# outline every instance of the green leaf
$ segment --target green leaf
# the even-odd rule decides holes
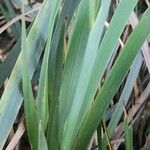
[[[22,6],[22,30],[21,47],[21,52],[22,60],[20,65],[20,69],[22,74],[22,79],[23,91],[24,101],[25,117],[27,129],[31,146],[31,147],[33,150],[37,150],[38,146],[38,123],[36,111],[34,100],[33,96],[31,83],[28,70],[28,63],[27,63],[29,60],[27,55],[26,44],[26,34],[25,21],[24,10],[24,6]],[[24,5],[23,3],[22,5]]]
[[[72,107],[70,108],[70,112],[65,124],[63,131],[64,132],[63,139],[67,138],[66,143],[70,140],[74,140],[76,136],[84,118],[93,100],[98,84],[101,79],[105,69],[110,59],[113,52],[113,50],[124,28],[128,18],[130,14],[134,8],[137,2],[137,0],[132,1],[132,2],[129,7],[124,7],[125,4],[126,6],[129,2],[125,1],[121,1],[121,2],[116,11],[112,19],[109,27],[101,42],[100,43],[101,37],[100,35],[96,33],[97,37],[92,37],[96,35],[91,32],[91,39],[94,40],[90,43],[87,43],[88,47],[87,53],[84,53],[83,55],[84,62],[74,62],[75,65],[80,63],[80,66],[76,67],[76,70],[81,68],[82,69],[80,74],[78,75],[74,72],[75,77],[70,81],[67,82],[71,82],[76,81],[76,83],[74,83],[74,87],[70,85],[68,85],[72,88],[62,94],[66,93],[70,96],[66,97],[71,101]],[[103,25],[104,20],[107,16],[110,1],[103,1],[101,2],[102,6],[103,15],[101,19],[101,9],[99,13],[100,20],[102,24]],[[104,26],[101,26],[100,31],[101,34],[103,27]],[[98,50],[96,49],[98,44],[100,44]],[[94,42],[96,43],[93,47],[91,46]],[[66,99],[64,96],[62,100]],[[72,89],[72,93],[68,93],[71,91]],[[71,67],[68,66],[69,70]],[[112,35],[114,35],[113,37],[112,39]],[[109,44],[107,43],[109,40]],[[66,76],[68,77],[68,73]],[[61,104],[60,102],[60,106],[61,108]],[[61,90],[60,93],[61,95]],[[64,111],[65,113],[65,108]]]
[[[21,41],[22,40],[18,39],[17,43],[16,43],[8,54],[6,58],[4,60],[0,65],[0,88],[4,82],[10,75],[13,69],[13,67],[14,67],[20,53],[21,49],[20,50],[21,45]],[[31,24],[27,29],[27,33],[28,33],[31,27]]]
[[[75,77],[78,78],[78,83],[74,92],[74,96],[72,101],[73,101],[70,112],[65,125],[66,131],[64,131],[65,133],[63,137],[65,137],[65,136],[73,140],[74,139],[79,128],[91,103],[93,102],[88,100],[84,101],[84,98],[86,94],[89,95],[90,93],[87,94],[86,91],[88,84],[88,80],[89,82],[92,72],[92,68],[94,64],[94,61],[96,57],[98,50],[99,45],[101,40],[104,27],[104,23],[108,15],[110,3],[111,2],[110,0],[108,1],[102,0],[101,2],[101,6],[97,15],[97,17],[90,32],[87,42],[87,46],[86,47],[82,65],[81,66],[81,71],[79,77]]]
[[[110,122],[109,123],[107,128],[108,132],[108,133],[110,136],[111,137],[116,128],[123,113],[123,109],[126,104],[128,103],[129,99],[130,96],[135,82],[140,71],[141,65],[142,67],[143,59],[142,54],[140,51],[135,58],[130,69],[127,79],[122,92],[120,97],[116,105],[115,106],[115,110],[112,115],[111,118]],[[107,144],[106,141],[105,137],[103,140],[103,144]]]
[[[141,66],[143,62],[143,60],[141,52],[139,52],[133,62],[132,66],[131,66],[129,74],[123,90],[118,102],[114,113],[113,114],[108,126],[108,132],[110,136],[111,136],[117,125],[123,113],[123,107],[126,106],[127,103],[131,94],[133,87],[139,73]]]
[[[90,93],[89,94],[85,94],[83,106],[82,107],[86,106],[86,107],[90,108],[89,107],[88,105],[91,104],[96,92],[96,90],[100,81],[101,81],[102,77],[107,66],[113,53],[114,49],[123,30],[127,22],[127,20],[129,16],[134,8],[138,0],[133,0],[132,2],[129,0],[122,0],[119,4],[111,20],[109,27],[104,36],[102,40],[98,49],[98,52],[94,61],[94,63],[93,68],[90,64],[90,67],[92,67],[92,73],[90,79],[91,80],[87,80],[88,84],[86,91],[86,93]],[[125,7],[123,6],[128,6],[129,2],[130,3],[129,7]],[[90,60],[94,58],[90,57],[89,60]],[[86,72],[84,73],[86,74]],[[86,75],[84,76],[86,77]],[[87,104],[86,103],[87,101]]]
[[[133,129],[131,124],[130,128],[128,122],[127,118],[125,118],[124,123],[125,139],[125,149],[128,150],[133,150]]]
[[[64,124],[71,109],[71,106],[73,102],[74,91],[75,91],[78,81],[78,77],[80,73],[82,64],[87,42],[91,27],[94,22],[97,12],[97,10],[99,5],[99,1],[95,0],[94,2],[90,0],[88,2],[85,0],[81,0],[80,4],[76,18],[75,25],[71,36],[69,40],[69,43],[67,52],[68,52],[65,65],[64,68],[62,78],[62,82],[60,90],[59,101],[59,116],[60,134],[62,141],[61,139],[60,147],[63,149],[68,149],[70,144],[70,136],[64,136],[63,133],[64,135],[66,129],[64,126]],[[94,10],[94,8],[97,8],[97,9]]]
[[[1,130],[0,137],[0,148],[1,150],[7,138],[19,110],[22,103],[22,96],[21,96],[19,84],[21,79],[20,68],[21,59],[21,55],[20,55],[15,65],[4,92],[0,101],[0,126]],[[41,9],[39,12],[29,33],[26,40],[27,44],[26,46],[28,56],[30,61],[28,63],[29,67],[30,79],[31,79],[38,61],[40,57],[42,50],[47,39],[48,23],[49,25],[50,16],[49,9],[51,5],[51,3],[49,0],[45,0]]]
[[[62,69],[62,59],[63,47],[64,37],[64,33],[63,33],[62,34],[60,38],[59,43],[55,43],[55,44],[59,44],[56,50],[54,44],[54,43],[52,40],[54,48],[53,50],[52,47],[51,47],[49,62],[49,71],[48,77],[49,86],[48,84],[49,94],[49,118],[47,134],[47,138],[50,150],[51,149],[57,149],[59,144],[58,127],[58,94],[60,85]],[[64,32],[64,27],[61,31]],[[52,51],[54,52],[52,53],[51,53]],[[57,27],[55,30],[56,31]],[[55,33],[54,36],[55,38]],[[55,54],[56,51],[56,56]]]
[[[121,53],[114,65],[110,73],[108,78],[105,82],[100,91],[96,99],[93,103],[86,116],[79,131],[73,146],[73,149],[82,149],[86,147],[92,135],[96,129],[105,111],[109,105],[111,101],[111,100],[115,94],[121,83],[128,71],[131,65],[133,60],[137,54],[142,45],[149,34],[150,32],[150,27],[149,29],[150,23],[150,7],[144,14],[140,22],[135,29],[127,41],[124,48],[123,48]]]
[[[59,115],[60,113],[60,125],[63,126],[69,112],[70,107],[72,103],[72,99],[74,94],[74,91],[76,87],[78,79],[78,77],[77,77],[80,73],[81,65],[83,61],[83,58],[89,33],[89,30],[92,26],[92,21],[90,20],[91,18],[94,19],[93,14],[96,12],[88,12],[89,6],[88,2],[85,2],[84,0],[80,2],[79,10],[77,16],[76,22],[71,36],[69,41],[69,45],[67,49],[68,52],[64,69],[62,77],[62,82],[60,90],[59,102],[60,110]]]
[[[41,120],[42,125],[45,130],[47,126],[48,116],[48,67],[49,55],[50,51],[51,41],[53,30],[55,19],[59,9],[61,0],[56,0],[51,2],[50,13],[50,22],[48,26],[48,39],[45,50],[43,59],[41,71],[40,75],[38,91],[37,100],[37,106],[38,116],[39,120]]]
[[[39,124],[39,130],[38,134],[39,132],[38,137],[38,150],[48,150],[47,142],[44,134],[41,122]]]
[[[49,109],[51,110],[51,105],[49,105],[49,103],[52,104],[48,101],[48,91],[49,93],[48,84],[48,69],[50,50],[51,43],[53,30],[56,17],[57,14],[60,7],[61,1],[59,0],[55,1],[52,1],[51,6],[51,12],[49,28],[48,33],[48,39],[45,50],[43,59],[41,71],[40,76],[38,91],[37,99],[38,115],[40,121],[41,119],[42,126],[45,132],[47,128],[47,125],[49,117]],[[55,143],[50,143],[49,146],[50,150],[52,148],[53,150],[52,145]],[[50,106],[50,108],[47,108],[49,107]]]
[[[59,135],[58,123],[59,119],[58,114],[58,98],[60,87],[61,79],[62,75],[63,63],[63,54],[64,40],[66,32],[72,18],[74,12],[79,0],[65,0],[63,6],[62,10],[57,22],[53,36],[50,53],[49,58],[49,64],[48,68],[49,68],[48,74],[49,86],[49,110],[50,110],[48,127],[47,136],[48,143],[49,147],[49,149],[57,149],[59,144]]]
[[[8,55],[5,59],[0,65],[0,88],[4,82],[9,76],[10,75],[13,68],[15,64],[20,53],[20,47],[21,43],[20,45],[20,39],[11,50]]]

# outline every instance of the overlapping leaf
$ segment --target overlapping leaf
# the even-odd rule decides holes
[[[121,53],[113,67],[110,73],[108,78],[101,89],[96,99],[89,110],[84,121],[83,122],[76,139],[74,145],[74,149],[86,148],[88,142],[94,131],[97,127],[104,112],[107,108],[118,88],[130,67],[134,58],[137,54],[138,52],[145,40],[148,36],[150,32],[149,25],[150,27],[150,7],[144,14],[140,22],[131,35],[125,45]],[[142,31],[142,36],[141,34]]]
[[[20,107],[22,103],[22,97],[20,91],[20,85],[19,85],[21,77],[19,66],[20,66],[21,57],[20,55],[13,70],[2,97],[0,103],[0,126],[1,130],[0,139],[0,149],[2,148],[5,142],[13,124],[18,113]],[[48,24],[49,24],[50,17],[50,13],[47,13],[50,7],[51,3],[49,0],[45,0],[45,1],[41,10],[37,16],[33,25],[30,31],[26,41],[28,43],[26,48],[27,50],[27,54],[29,57],[30,62],[28,62],[29,67],[30,79],[31,79],[37,63],[40,57],[42,50],[47,39]]]

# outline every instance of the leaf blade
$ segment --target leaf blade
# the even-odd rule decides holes
[[[92,134],[97,127],[102,116],[104,112],[108,106],[111,100],[118,88],[122,80],[126,74],[132,62],[138,51],[141,47],[150,32],[149,25],[150,27],[150,7],[144,14],[141,20],[129,38],[120,56],[115,63],[115,64],[112,69],[108,78],[101,89],[101,90],[98,96],[89,111],[81,127],[73,148],[74,149],[78,149],[82,148],[86,146]],[[130,49],[132,49],[132,53],[130,53]],[[121,66],[126,63],[126,66]],[[118,72],[122,72],[119,75]],[[113,87],[110,91],[110,87]],[[142,34],[141,36],[141,32],[142,30]],[[109,95],[108,92],[108,90],[109,91]],[[116,79],[117,76],[117,81]]]

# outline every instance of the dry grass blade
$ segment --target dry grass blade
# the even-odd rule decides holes
[[[20,15],[14,18],[6,24],[0,28],[0,35],[2,33],[12,25],[17,22],[17,21],[21,19],[22,15]],[[34,11],[39,10],[40,10],[41,6],[34,8],[30,11],[24,14],[27,15],[34,12]],[[28,18],[27,17],[27,19],[28,19]]]
[[[150,4],[149,0],[144,0],[147,6],[150,6]]]
[[[8,145],[5,150],[13,150],[14,149],[21,138],[25,131],[24,120],[22,120],[19,125],[18,128],[13,137]]]

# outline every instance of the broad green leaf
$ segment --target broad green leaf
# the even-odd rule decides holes
[[[92,135],[96,129],[101,119],[104,112],[110,104],[111,100],[115,94],[121,83],[128,71],[134,59],[145,40],[149,34],[150,32],[150,27],[149,29],[150,23],[150,8],[148,8],[146,12],[144,14],[141,20],[131,35],[128,39],[120,55],[114,65],[110,73],[108,78],[105,82],[100,91],[96,99],[93,103],[86,116],[79,131],[73,146],[73,149],[77,150],[78,149],[82,149],[86,147]],[[124,0],[120,1],[123,2],[123,1]]]
[[[13,124],[18,113],[20,107],[22,103],[22,98],[19,85],[21,78],[20,69],[19,71],[21,60],[21,55],[20,55],[13,70],[1,99],[0,102],[0,126],[1,130],[0,137],[0,148],[1,150],[7,138]],[[27,47],[26,47],[30,62],[28,62],[29,67],[30,79],[31,79],[35,69],[37,63],[40,57],[42,50],[47,39],[47,35],[48,27],[50,16],[49,10],[51,3],[49,0],[45,0],[42,7],[37,16],[26,40],[27,44]]]

